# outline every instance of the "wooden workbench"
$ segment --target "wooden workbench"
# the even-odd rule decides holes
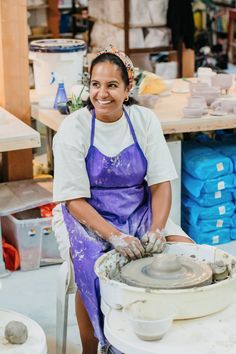
[[[4,109],[0,107],[0,152],[3,152],[17,150],[26,149],[40,146],[40,134],[29,126],[8,112]],[[7,273],[5,269],[5,265],[3,261],[2,250],[1,220],[0,216],[0,277],[7,275]],[[5,198],[1,194],[0,197]]]
[[[40,146],[40,134],[29,126],[8,112],[4,109],[0,107],[0,152],[3,152],[31,148]]]
[[[200,118],[194,118],[188,119],[184,118],[182,113],[183,107],[187,104],[187,100],[189,96],[189,93],[172,93],[167,96],[144,96],[139,98],[139,103],[153,110],[160,119],[164,134],[183,133],[188,132],[207,131],[211,130],[235,128],[236,126],[236,114],[231,114],[223,116],[214,116],[207,114]],[[51,129],[57,131],[61,123],[64,119],[66,115],[61,115],[58,111],[51,109],[42,109],[38,107],[35,91],[31,91],[31,100],[32,104],[31,107],[32,117],[41,122]],[[231,89],[231,95],[236,94],[236,89]]]

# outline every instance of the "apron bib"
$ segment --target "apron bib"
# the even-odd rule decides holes
[[[151,194],[146,182],[144,179],[147,171],[147,161],[139,145],[130,119],[126,111],[124,110],[125,116],[127,120],[134,143],[123,150],[116,157],[109,157],[100,152],[94,145],[95,124],[96,120],[95,113],[93,110],[90,142],[90,146],[86,159],[86,167],[90,183],[91,197],[86,200],[92,206],[109,222],[122,232],[140,238],[150,228],[151,222]],[[111,249],[111,245],[81,224],[68,212],[67,208],[63,204],[62,208],[64,220],[69,234],[70,243],[76,283],[94,328],[95,335],[103,347],[107,344],[103,331],[103,316],[100,309],[100,295],[99,280],[94,272],[94,265],[97,259],[103,254]]]

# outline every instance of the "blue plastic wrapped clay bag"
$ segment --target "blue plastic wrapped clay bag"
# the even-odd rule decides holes
[[[196,225],[192,225],[192,227],[199,230],[200,234],[202,231],[203,233],[212,231],[216,231],[220,229],[227,228],[231,228],[232,226],[232,221],[231,217],[226,217],[222,216],[224,217],[219,217],[215,219],[199,219]],[[182,212],[182,222],[185,223],[189,224],[189,220],[186,220]],[[189,229],[191,226],[191,225],[189,225]]]
[[[191,199],[193,199],[199,206],[208,207],[233,200],[233,195],[232,191],[228,190],[221,190],[223,191],[219,191],[211,193],[201,193],[199,197],[194,197],[196,196],[191,195]],[[186,190],[183,185],[182,190],[182,192],[183,196],[187,196],[187,198],[189,194],[187,190]]]
[[[232,216],[235,210],[235,204],[232,202],[227,202],[217,205],[209,207],[202,207],[200,206],[191,199],[189,198],[183,197],[182,200],[182,215],[183,213],[185,219],[188,220],[189,224],[197,225],[200,219],[206,220],[211,219],[217,219],[219,216],[222,217]]]
[[[230,228],[225,228],[214,231],[208,232],[202,232],[198,229],[186,224],[182,224],[182,226],[184,230],[196,243],[201,244],[215,245],[220,244],[227,243],[231,241],[231,237],[232,231]]]
[[[214,141],[213,141],[209,143],[211,148],[214,148],[215,150],[231,159],[233,166],[233,171],[236,172],[236,146],[235,141],[220,142]]]
[[[182,183],[185,188],[188,192],[189,193],[196,197],[199,197],[201,193],[214,193],[221,190],[229,189],[233,189],[235,185],[235,182],[236,178],[234,174],[230,174],[219,177],[218,178],[208,179],[205,181],[195,178],[188,174],[187,172],[183,171],[182,176]]]
[[[236,189],[234,189],[233,192],[233,197],[236,202]]]
[[[236,213],[234,213],[231,219],[232,223],[232,227],[236,229]]]
[[[233,164],[230,158],[211,148],[200,144],[196,142],[185,141],[182,145],[182,159],[183,169],[189,173],[192,176],[201,180],[205,180],[211,178],[216,178],[220,176],[228,174],[233,172]]]
[[[232,240],[236,240],[236,228],[235,228],[231,230],[231,238]]]

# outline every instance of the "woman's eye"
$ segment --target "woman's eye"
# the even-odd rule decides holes
[[[112,83],[114,84],[109,84],[109,87],[112,88],[117,88],[117,84]]]
[[[91,86],[96,88],[99,87],[99,84],[95,82],[93,82],[92,81]]]

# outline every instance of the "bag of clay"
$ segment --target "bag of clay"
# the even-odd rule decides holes
[[[169,0],[149,0],[148,3],[148,7],[150,15],[152,22],[153,25],[163,26],[166,25],[167,21],[167,14],[168,4]]]
[[[94,25],[91,34],[91,46],[93,47],[93,51],[107,46],[112,43],[115,46],[121,50],[124,50],[124,30],[110,24],[97,21]],[[130,48],[140,48],[144,47],[144,39],[143,32],[141,28],[134,28],[129,30],[129,34],[130,44]]]
[[[147,30],[148,32],[144,40],[144,43],[145,47],[149,48],[158,47],[165,47],[169,46],[169,30],[167,29],[162,29],[148,28]]]
[[[218,177],[218,178],[207,179],[206,181],[201,180],[193,177],[189,174],[183,170],[182,175],[182,183],[189,194],[198,197],[203,193],[213,193],[227,189],[233,189],[235,185],[236,179],[235,174],[230,174]]]

